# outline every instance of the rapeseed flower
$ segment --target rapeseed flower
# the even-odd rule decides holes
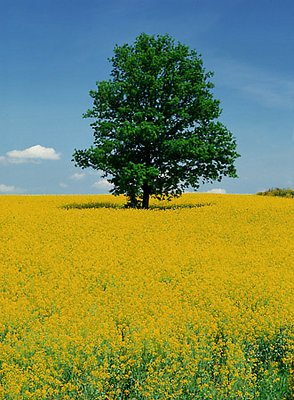
[[[0,196],[0,283],[1,287],[0,328],[0,398],[11,399],[225,399],[264,399],[269,392],[274,400],[288,399],[293,393],[293,284],[293,216],[293,199],[238,195],[187,194],[173,202],[174,208],[142,210],[115,208],[63,207],[68,204],[88,204],[108,202],[123,205],[124,199],[104,196]]]

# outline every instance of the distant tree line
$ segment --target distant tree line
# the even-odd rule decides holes
[[[257,195],[270,196],[274,196],[290,198],[294,198],[294,190],[293,190],[289,188],[271,188],[267,190],[262,192],[258,192]]]

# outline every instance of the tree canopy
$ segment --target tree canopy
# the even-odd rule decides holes
[[[110,60],[112,64],[111,78],[96,83],[97,89],[89,91],[93,101],[93,108],[84,113],[84,117],[93,119],[91,126],[94,132],[94,144],[86,150],[74,150],[73,159],[76,166],[83,168],[91,167],[102,172],[109,182],[113,184],[112,194],[124,194],[128,196],[130,206],[148,208],[150,195],[161,199],[181,195],[186,188],[191,187],[197,190],[201,183],[219,181],[225,176],[237,177],[234,161],[238,156],[234,135],[218,120],[221,113],[220,102],[213,97],[212,90],[214,86],[210,80],[213,74],[205,71],[201,56],[194,50],[178,42],[168,35],[148,35],[142,32],[132,45],[115,46],[113,56]]]

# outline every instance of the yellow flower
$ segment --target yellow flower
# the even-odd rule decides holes
[[[263,387],[270,387],[274,397],[282,398],[281,390],[293,375],[293,281],[293,254],[294,250],[293,223],[293,200],[245,195],[188,194],[172,202],[179,207],[172,209],[135,210],[114,208],[62,208],[69,203],[116,202],[122,205],[124,199],[105,196],[0,196],[0,282],[2,290],[0,296],[0,335],[1,375],[0,398],[31,399],[77,398],[86,399],[87,394],[98,399],[115,399],[123,395],[132,398],[193,398],[197,399],[214,398],[258,398]]]

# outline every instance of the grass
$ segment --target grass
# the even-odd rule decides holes
[[[63,205],[62,208],[69,210],[72,209],[98,209],[102,208],[123,209],[127,208],[125,205],[117,203],[107,202],[87,202],[85,203],[72,203]],[[164,202],[162,204],[160,202],[150,205],[149,210],[165,210],[182,209],[197,208],[207,206],[211,206],[213,203],[198,203],[176,204]]]

